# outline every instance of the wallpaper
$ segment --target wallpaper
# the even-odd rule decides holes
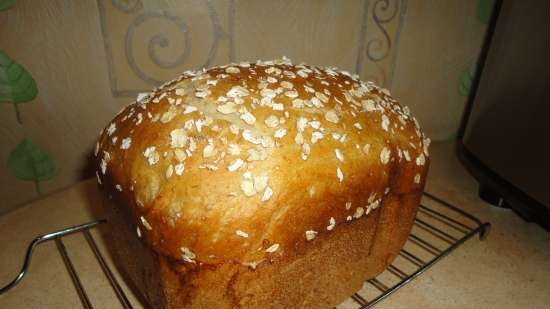
[[[145,92],[185,71],[236,61],[279,58],[284,55],[296,62],[339,67],[386,87],[405,105],[409,106],[429,136],[436,140],[454,139],[474,75],[479,52],[495,0],[442,1],[432,0],[297,0],[271,1],[215,0],[121,0],[65,1],[0,0],[0,104],[0,139],[0,197],[4,202],[0,207],[0,214],[40,196],[69,186],[90,175],[89,156],[98,131],[125,105],[134,100],[138,93]]]

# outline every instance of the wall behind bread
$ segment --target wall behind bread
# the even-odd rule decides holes
[[[24,67],[36,80],[39,92],[33,101],[18,105],[22,123],[17,122],[12,104],[0,104],[0,212],[4,212],[38,197],[36,182],[42,194],[61,189],[93,175],[88,162],[98,131],[125,105],[132,101],[139,92],[144,92],[188,69],[196,69],[233,61],[278,58],[285,54],[295,62],[334,66],[357,73],[386,87],[405,105],[409,106],[432,139],[441,140],[454,138],[463,109],[492,4],[491,0],[446,1],[430,0],[315,0],[255,1],[233,0],[107,0],[85,1],[53,0],[47,1],[17,0],[14,6],[0,13],[0,50]],[[36,163],[32,156],[21,159],[21,152],[13,152],[25,138],[53,160],[56,170],[52,179],[35,182],[21,179],[9,158],[17,157],[31,169]]]

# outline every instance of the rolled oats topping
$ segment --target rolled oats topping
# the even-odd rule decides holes
[[[240,69],[236,67],[227,67],[225,70],[226,73],[231,74],[236,74],[240,73]]]
[[[121,143],[120,148],[123,149],[129,149],[131,145],[131,138],[129,137],[125,138],[124,138]]]
[[[339,118],[336,113],[332,110],[325,112],[325,119],[332,123],[338,124],[337,123],[339,122]]]
[[[386,164],[389,162],[391,154],[391,151],[387,148],[385,147],[381,150],[380,155],[380,159],[381,163],[385,165]]]
[[[266,202],[266,201],[270,200],[274,193],[271,187],[267,186],[265,189],[261,199],[262,202]]]
[[[336,221],[334,217],[331,217],[329,220],[329,225],[328,223],[327,230],[329,231],[333,230],[336,225]]]
[[[272,245],[265,250],[266,253],[274,253],[279,249],[280,245],[277,243],[276,243]]]
[[[141,216],[140,219],[143,226],[149,231],[153,230],[152,229],[152,227],[146,219],[145,217]]]
[[[335,154],[336,157],[339,161],[344,162],[344,156],[340,149],[337,148],[334,150]]]
[[[266,126],[270,128],[274,128],[278,126],[280,122],[278,117],[274,115],[271,115],[267,117],[264,122],[265,122]]]
[[[309,230],[305,232],[306,239],[309,241],[310,241],[316,238],[316,237],[318,233],[319,232],[317,232],[313,230]]]
[[[185,247],[181,247],[180,249],[182,258],[185,262],[194,263],[195,263],[196,256],[189,248]]]
[[[340,168],[339,166],[336,171],[337,177],[340,183],[343,182],[344,178],[344,175],[341,169]]]
[[[97,162],[96,175],[98,183],[109,184],[114,193],[134,199],[142,213],[136,214],[139,236],[142,230],[147,240],[164,230],[156,225],[163,221],[174,229],[204,220],[208,225],[210,218],[223,218],[228,234],[221,236],[244,247],[252,245],[262,257],[238,260],[242,263],[260,263],[269,254],[278,253],[268,257],[275,259],[294,246],[281,237],[265,233],[258,223],[238,222],[238,216],[271,220],[273,213],[280,211],[280,219],[293,211],[288,200],[298,200],[306,205],[323,204],[327,196],[335,196],[330,209],[310,208],[320,216],[314,221],[298,220],[294,229],[304,244],[335,228],[337,223],[360,220],[384,203],[384,198],[396,190],[388,180],[388,174],[403,166],[412,169],[407,184],[416,187],[423,185],[430,141],[422,132],[408,108],[399,106],[387,91],[369,82],[360,81],[357,75],[335,69],[303,65],[292,65],[288,59],[270,61],[242,62],[212,68],[186,72],[176,80],[169,82],[142,96],[107,125],[94,150]],[[202,256],[204,247],[196,247],[186,238],[170,249],[175,258],[190,263],[198,263],[195,251]],[[200,191],[202,186],[208,186],[208,195],[185,198],[172,204],[171,197]],[[359,188],[369,193],[358,193]]]
[[[235,232],[237,236],[244,238],[248,238],[249,236],[249,234],[241,230],[238,230]]]
[[[159,153],[156,151],[156,147],[154,146],[149,146],[151,147],[147,147],[143,153],[144,157],[146,157],[149,164],[149,165],[153,165],[157,163],[159,161],[160,157]]]
[[[232,172],[236,171],[241,168],[244,164],[244,162],[242,159],[238,158],[231,162],[227,168],[230,172]]]

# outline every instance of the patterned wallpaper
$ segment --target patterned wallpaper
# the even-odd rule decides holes
[[[146,92],[190,68],[210,67],[214,64],[230,62],[234,59],[233,43],[234,1],[186,1],[172,4],[168,1],[158,1],[145,4],[139,0],[132,1],[112,0],[97,0],[105,52],[108,63],[110,87],[114,97],[134,97],[140,92]]]
[[[471,84],[479,51],[495,0],[444,1],[432,0],[288,0],[281,1],[207,0],[121,0],[65,1],[0,0],[0,104],[0,127],[0,197],[4,202],[0,207],[0,213],[91,176],[88,165],[91,148],[99,130],[123,106],[135,98],[138,93],[145,92],[185,71],[234,61],[279,58],[284,55],[296,62],[333,66],[357,73],[364,79],[372,80],[390,89],[403,104],[409,105],[429,135],[436,141],[454,138]]]
[[[105,51],[108,61],[111,89],[114,96],[134,96],[140,92],[147,91],[153,86],[158,85],[186,69],[208,67],[217,64],[232,62],[236,60],[235,35],[235,1],[190,1],[175,3],[168,1],[156,1],[145,5],[144,1],[98,0],[98,5]],[[354,1],[360,14],[355,25],[357,31],[352,69],[364,77],[390,88],[397,55],[400,32],[403,26],[407,7],[407,0],[386,0],[366,1]],[[263,1],[262,5],[266,7],[272,6],[276,11],[280,4]],[[335,1],[318,1],[322,6]],[[309,1],[308,6],[320,6]]]

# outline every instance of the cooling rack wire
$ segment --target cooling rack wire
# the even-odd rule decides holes
[[[397,258],[382,274],[365,282],[362,289],[352,295],[345,301],[333,309],[364,309],[373,307],[419,276],[466,241],[477,235],[481,241],[486,237],[490,229],[490,223],[484,222],[455,206],[425,191],[422,202],[418,210],[410,236]],[[82,233],[88,244],[91,251],[123,308],[127,309],[141,306],[130,301],[112,271],[90,230],[105,222],[105,220],[98,220],[67,228],[38,236],[28,246],[21,270],[12,281],[0,289],[0,295],[6,293],[20,282],[28,271],[34,250],[42,243],[54,241],[83,307],[87,309],[94,308],[80,277],[69,255],[63,239],[67,235],[78,233]]]

